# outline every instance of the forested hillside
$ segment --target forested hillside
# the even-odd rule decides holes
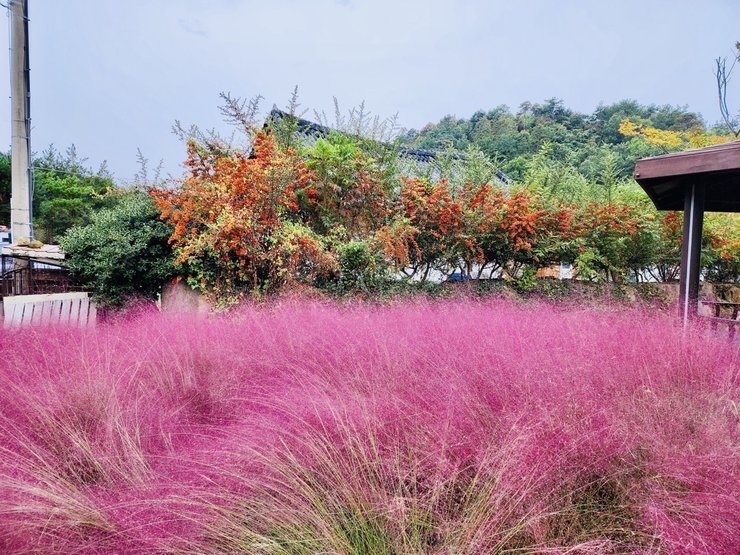
[[[674,141],[684,135],[727,135],[720,127],[708,128],[701,116],[682,107],[649,105],[642,105],[632,100],[625,100],[609,105],[601,105],[591,114],[583,114],[570,109],[560,100],[553,98],[541,103],[524,102],[515,113],[509,107],[502,105],[486,111],[480,109],[469,118],[458,118],[448,115],[435,124],[429,124],[420,130],[410,130],[401,137],[403,142],[419,148],[438,150],[451,148],[463,150],[472,147],[483,152],[511,177],[519,181],[524,180],[529,161],[537,155],[543,153],[558,166],[565,166],[590,180],[600,180],[606,166],[612,166],[619,176],[629,176],[636,160],[642,157],[660,154],[682,147]],[[660,141],[651,141],[642,136],[629,137],[620,132],[620,127],[625,120],[647,129],[671,132]]]

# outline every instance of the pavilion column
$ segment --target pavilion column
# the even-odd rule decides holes
[[[684,204],[684,225],[683,230],[679,296],[679,306],[681,317],[685,324],[698,313],[699,280],[700,274],[700,260],[705,197],[705,185],[701,183],[686,186]]]

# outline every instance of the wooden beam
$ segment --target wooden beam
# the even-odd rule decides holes
[[[658,210],[681,210],[684,204],[686,187],[701,184],[706,185],[704,211],[733,212],[740,212],[740,140],[720,145],[643,159],[636,162],[634,176],[636,180],[648,194]]]
[[[725,144],[637,160],[635,167],[635,179],[639,181],[649,179],[673,176],[692,175],[696,174],[740,170],[740,141],[734,141]]]

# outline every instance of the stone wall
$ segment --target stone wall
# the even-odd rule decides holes
[[[191,288],[186,284],[182,282],[178,282],[165,285],[162,293],[160,309],[164,312],[183,312],[199,314],[208,314],[211,310],[210,302],[198,291]]]

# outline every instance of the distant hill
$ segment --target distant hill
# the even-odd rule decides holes
[[[561,100],[553,98],[541,103],[524,102],[515,113],[508,106],[502,105],[487,111],[480,110],[468,118],[457,118],[449,114],[436,123],[430,123],[420,130],[409,130],[401,137],[403,144],[419,149],[440,150],[450,147],[461,150],[473,147],[483,152],[510,176],[521,179],[529,159],[540,151],[545,144],[551,144],[550,155],[552,159],[567,163],[578,169],[585,177],[592,177],[596,160],[602,157],[605,148],[616,154],[616,165],[620,174],[629,175],[636,159],[664,152],[652,145],[638,144],[619,133],[620,123],[626,119],[657,129],[684,132],[694,130],[704,133],[719,130],[708,129],[700,114],[689,112],[686,107],[663,105],[644,105],[632,100],[625,100],[609,105],[601,105],[591,114],[584,114],[567,108]]]

